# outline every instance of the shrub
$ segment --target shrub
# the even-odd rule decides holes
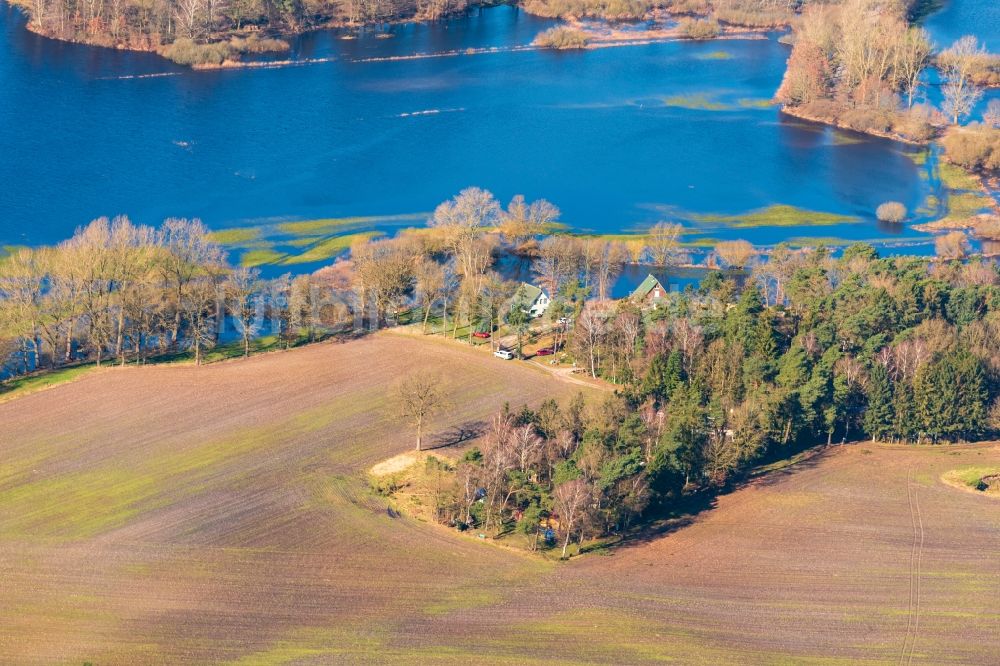
[[[699,40],[715,38],[721,33],[721,29],[717,20],[713,19],[705,19],[685,18],[679,22],[678,27],[682,35],[687,38]]]
[[[937,255],[942,258],[948,260],[959,259],[965,256],[969,248],[969,244],[967,236],[962,231],[955,231],[936,237],[935,242],[935,250]]]
[[[252,34],[249,38],[234,37],[230,40],[229,44],[232,50],[239,53],[251,53],[255,54],[268,53],[278,53],[290,50],[290,45],[285,40],[270,38],[260,38],[256,34]]]
[[[849,128],[862,132],[886,133],[892,128],[893,113],[882,109],[862,108],[854,108],[844,112],[840,119],[843,124]]]
[[[897,113],[893,121],[893,131],[903,138],[922,143],[930,140],[934,134],[934,128],[933,124],[938,114],[933,108],[926,105],[916,105],[911,108]]]
[[[191,38],[179,38],[164,48],[161,53],[165,57],[179,64],[186,65],[220,65],[231,57],[230,46],[226,43],[197,44]]]
[[[987,215],[979,218],[974,228],[975,235],[980,238],[986,240],[995,241],[1000,240],[1000,216],[991,215]],[[997,413],[1000,417],[1000,401],[997,402]]]
[[[968,169],[982,169],[995,170],[1000,169],[1000,129],[982,126],[976,126],[963,129],[959,128],[950,131],[942,141],[946,156],[951,162],[958,164]]]
[[[557,26],[544,31],[535,37],[534,44],[541,47],[563,50],[572,49],[581,49],[587,46],[589,40],[587,34],[583,31],[562,26]]]
[[[907,215],[907,211],[906,206],[899,202],[891,201],[880,204],[876,210],[877,219],[884,222],[895,223],[899,223],[906,219]]]
[[[553,18],[566,17],[595,17],[616,20],[639,19],[646,15],[653,7],[653,3],[648,0],[525,0],[524,5],[525,10],[534,15]]]
[[[842,108],[838,103],[831,99],[819,98],[802,105],[802,112],[809,117],[836,123]]]

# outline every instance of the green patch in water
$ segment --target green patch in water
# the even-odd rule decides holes
[[[700,60],[724,60],[733,59],[735,56],[730,52],[722,50],[717,50],[697,55],[696,58]]]
[[[835,247],[847,246],[858,241],[852,241],[847,239],[836,237],[810,237],[800,236],[791,238],[786,241],[791,247],[806,248]]]
[[[859,218],[846,215],[808,210],[788,205],[777,204],[738,215],[704,214],[699,213],[690,215],[691,220],[704,224],[714,224],[738,228],[812,226],[830,226],[840,224],[861,222]]]
[[[731,110],[731,106],[718,101],[714,99],[708,94],[693,94],[689,95],[670,96],[664,99],[664,106],[693,110],[712,111],[720,111]]]
[[[425,221],[429,216],[428,212],[385,216],[362,216],[339,218],[329,218],[281,223],[275,226],[279,233],[295,236],[312,234],[313,235],[325,235],[344,230],[345,227],[364,226],[371,226],[377,224],[400,224],[408,222]]]
[[[980,190],[980,182],[977,177],[959,166],[945,162],[939,162],[938,167],[938,171],[939,177],[943,185],[952,190]]]
[[[738,107],[750,109],[768,109],[777,105],[777,102],[772,99],[760,98],[742,98],[737,101]]]
[[[214,231],[209,234],[209,238],[214,242],[223,245],[244,245],[259,238],[262,230],[258,227],[238,227]]]
[[[302,253],[293,255],[289,254],[280,262],[284,265],[293,265],[307,263],[313,263],[330,260],[345,252],[355,243],[385,235],[381,232],[370,231],[340,236],[335,236],[318,241]]]
[[[240,264],[245,267],[255,267],[265,265],[281,263],[285,259],[286,255],[270,247],[263,247],[248,250],[242,253],[240,257]]]

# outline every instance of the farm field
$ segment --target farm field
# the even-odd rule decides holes
[[[992,663],[1000,650],[1000,501],[945,486],[940,477],[951,469],[1000,464],[998,446],[915,448],[857,445],[835,447],[730,493],[685,526],[617,550],[560,564],[522,555],[403,517],[391,517],[363,480],[365,469],[412,447],[411,434],[387,415],[386,389],[397,376],[418,367],[432,367],[462,382],[449,386],[453,407],[433,430],[442,443],[490,416],[507,399],[514,406],[570,396],[582,388],[526,363],[507,362],[446,341],[383,333],[359,341],[315,346],[201,367],[163,366],[92,371],[76,381],[0,404],[0,662],[13,664],[270,663],[323,664],[341,661],[464,663],[643,663]]]

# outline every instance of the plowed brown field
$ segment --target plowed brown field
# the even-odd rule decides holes
[[[381,499],[367,491],[361,474],[374,463],[409,449],[411,438],[386,412],[386,385],[408,369],[431,366],[454,378],[452,408],[437,426],[439,440],[490,415],[505,399],[515,406],[581,390],[525,363],[506,362],[445,342],[382,333],[358,342],[330,344],[199,368],[165,366],[95,372],[78,381],[0,405],[0,663],[78,664],[415,662],[454,663],[602,662],[759,663],[996,663],[1000,650],[1000,503],[943,485],[939,475],[952,468],[1000,461],[997,447],[909,449],[856,445],[834,449],[725,496],[683,529],[619,549],[611,557],[587,556],[563,565],[540,561],[388,513]]]

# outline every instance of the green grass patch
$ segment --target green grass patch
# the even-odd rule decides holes
[[[926,150],[914,151],[906,150],[902,154],[906,157],[916,166],[925,166],[927,163],[930,151]]]
[[[791,238],[786,241],[790,246],[804,248],[833,247],[850,245],[856,241],[835,237],[817,237],[800,236]]]
[[[835,128],[831,136],[833,146],[846,146],[859,144],[866,140],[861,137],[844,132]]]
[[[245,267],[255,267],[265,265],[281,263],[286,257],[286,255],[270,247],[264,248],[256,248],[245,251],[240,256],[240,264]]]
[[[329,218],[291,222],[287,222],[276,225],[277,232],[294,236],[303,235],[324,235],[344,230],[345,227],[360,226],[367,226],[380,223],[400,223],[426,220],[430,213],[412,213],[399,215],[381,216],[362,216],[338,218]]]
[[[294,255],[288,255],[280,262],[284,265],[291,265],[324,261],[332,259],[349,249],[354,243],[384,235],[383,232],[368,231],[340,236],[331,237],[319,241],[300,254]]]
[[[768,109],[774,107],[777,103],[773,99],[759,98],[742,98],[737,101],[739,107],[751,109]]]
[[[23,377],[16,378],[0,383],[0,403],[20,397],[55,386],[71,382],[92,371],[97,367],[94,363],[42,372]]]
[[[244,457],[265,449],[275,450],[292,442],[298,437],[321,429],[347,414],[380,409],[376,397],[385,393],[380,386],[375,393],[348,394],[330,403],[296,413],[279,422],[245,428],[221,438],[199,443],[181,443],[176,447],[151,455],[140,453],[110,460],[98,459],[99,467],[81,470],[74,468],[28,475],[3,472],[3,477],[13,480],[0,493],[0,537],[64,541],[88,538],[125,525],[135,517],[201,492],[224,471],[238,472],[233,463]]]
[[[981,192],[970,192],[954,192],[949,194],[947,201],[947,217],[954,219],[965,219],[978,214],[989,208],[992,203],[992,199]]]
[[[25,246],[11,245],[2,245],[0,248],[0,260],[10,255],[23,248]]]
[[[214,242],[223,245],[241,245],[259,239],[261,232],[260,227],[243,227],[241,228],[232,228],[215,231],[209,234],[210,239]]]
[[[76,472],[34,480],[4,490],[0,499],[0,522],[3,526],[1,533],[11,536],[61,537],[69,539],[84,538],[124,524],[139,512],[138,504],[152,495],[156,488],[156,480],[150,475],[123,468],[110,468],[93,471]]]
[[[730,52],[722,50],[717,50],[697,55],[696,58],[700,60],[726,60],[733,59],[735,56]]]
[[[948,188],[954,190],[980,190],[980,182],[976,176],[968,172],[963,168],[959,166],[945,162],[940,162],[938,166],[939,177],[943,185]]]
[[[948,471],[941,477],[944,482],[974,490],[982,490],[983,482],[984,477],[996,475],[1000,475],[1000,466],[974,466],[971,467]]]
[[[840,224],[860,222],[860,219],[852,216],[808,210],[788,205],[777,204],[768,207],[736,215],[706,214],[691,214],[690,219],[703,224],[715,224],[739,228],[810,226],[830,226]]]
[[[713,111],[722,111],[731,109],[731,106],[718,101],[706,94],[692,94],[688,95],[671,96],[664,99],[665,106],[694,110]]]

